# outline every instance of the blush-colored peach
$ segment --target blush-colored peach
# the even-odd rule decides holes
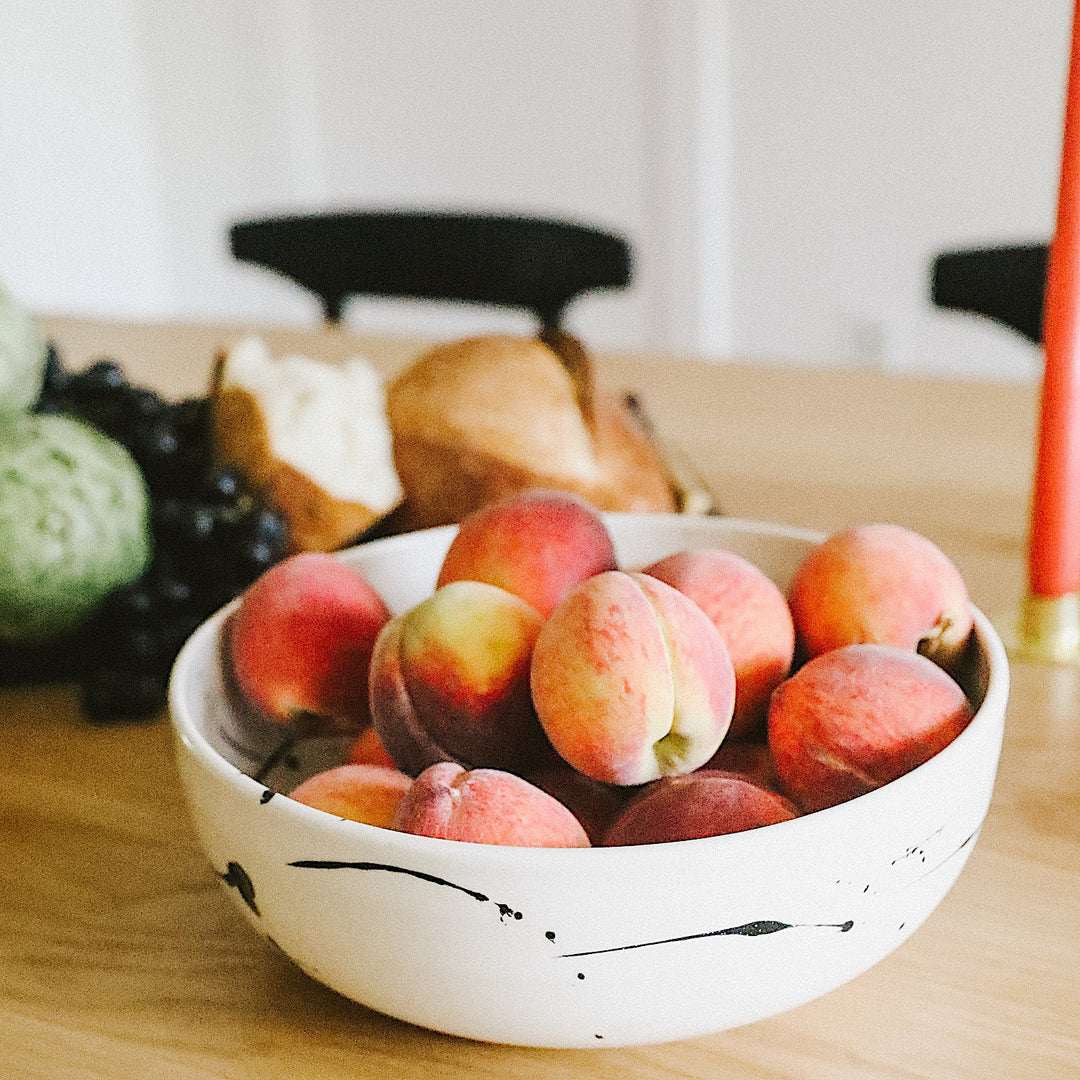
[[[369,726],[362,731],[351,744],[346,759],[346,763],[357,764],[375,765],[388,768],[397,768],[396,763],[383,745],[375,729]]]
[[[442,564],[436,586],[462,580],[475,580],[495,585],[517,595],[546,617],[571,588],[597,573],[617,567],[613,542],[598,512],[584,500],[570,493],[538,489],[531,489],[485,505],[463,518]]]
[[[736,676],[736,697],[733,717],[728,738],[743,738],[762,730],[770,693],[789,673],[794,656],[795,628],[786,598],[774,582],[750,561],[730,551],[703,548],[676,552],[645,567],[644,572],[665,582],[694,600],[711,619],[725,641]]]
[[[398,830],[450,840],[510,846],[545,847],[589,847],[590,842],[582,826],[571,812],[554,798],[515,774],[493,769],[466,770],[456,763],[442,762],[430,766],[418,776],[398,806],[393,825]]]
[[[533,700],[542,726],[556,751],[577,770],[600,781],[632,786],[699,767],[715,752],[729,727],[734,703],[735,681],[731,661],[718,630],[694,601],[662,582],[645,574],[609,571],[590,578],[570,592],[542,626],[533,654],[531,681]]]
[[[935,663],[913,651],[885,645],[857,644],[827,651],[804,665],[773,693],[768,718],[769,742],[781,786],[804,811],[818,810],[850,799],[895,780],[937,754],[964,730],[974,713],[960,686]]]
[[[651,784],[622,811],[605,834],[603,846],[662,843],[721,835],[757,828],[793,819],[799,815],[797,808],[785,797],[753,782],[743,775],[713,770],[701,769],[687,775],[663,778]]]
[[[935,543],[918,533],[896,524],[878,522],[854,526],[834,534],[807,555],[796,570],[787,592],[801,651],[807,658],[852,643],[881,643],[920,652],[948,670],[955,670],[969,639],[974,620],[966,586],[957,568]]]
[[[344,764],[317,773],[301,783],[290,793],[289,798],[339,817],[387,828],[391,826],[399,804],[412,783],[412,779],[396,769],[372,765]]]
[[[226,628],[226,655],[236,685],[243,697],[270,719],[286,724],[300,717],[316,717],[339,730],[360,730],[369,723],[368,680],[369,665],[376,637],[391,616],[382,598],[361,574],[327,553],[302,553],[286,559],[261,575],[243,594]]]

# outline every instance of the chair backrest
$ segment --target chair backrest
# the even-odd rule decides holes
[[[368,212],[335,212],[282,216],[238,222],[230,228],[231,251],[235,258],[282,273],[319,297],[327,320],[339,321],[348,298],[359,295],[459,301],[525,309],[535,313],[544,331],[558,331],[565,308],[575,297],[593,290],[626,287],[632,274],[629,243],[617,235],[578,223],[525,216],[395,210]]]
[[[1019,332],[1037,345],[1042,341],[1043,312],[1049,249],[1047,244],[1025,244],[957,250],[939,254],[934,261],[931,273],[931,297],[936,306],[987,316]]]

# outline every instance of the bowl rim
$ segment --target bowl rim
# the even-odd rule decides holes
[[[987,616],[972,603],[975,636],[986,658],[987,678],[985,693],[968,726],[949,744],[925,762],[887,784],[849,800],[778,823],[734,833],[652,844],[577,848],[554,848],[485,844],[411,834],[343,818],[292,800],[282,791],[278,812],[302,825],[361,840],[372,839],[418,855],[454,852],[482,864],[516,861],[526,858],[546,863],[582,859],[627,859],[627,853],[655,853],[667,850],[712,847],[737,849],[755,842],[762,831],[774,836],[779,829],[794,837],[799,829],[814,831],[832,821],[838,830],[846,818],[859,818],[877,802],[915,784],[927,769],[946,768],[955,756],[967,754],[969,745],[982,737],[984,727],[993,723],[1001,730],[994,740],[1000,750],[1010,681],[1008,659],[1003,642]],[[207,637],[218,637],[223,624],[239,602],[239,597],[208,617],[187,639],[173,664],[168,687],[168,718],[175,738],[198,763],[243,796],[262,803],[272,788],[253,778],[218,752],[198,727],[188,701],[194,658],[205,650]],[[815,530],[731,517],[713,518],[741,531],[819,543],[826,535]],[[451,525],[373,540],[335,553],[346,557],[360,549],[382,548],[423,533],[451,532],[457,528]],[[604,513],[605,518],[657,521],[683,517],[675,514]]]

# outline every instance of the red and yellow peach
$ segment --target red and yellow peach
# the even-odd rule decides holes
[[[377,736],[398,767],[413,775],[438,761],[452,760],[471,767],[523,769],[547,746],[530,699],[529,674],[533,648],[543,621],[539,613],[522,599],[496,586],[474,581],[458,581],[440,587],[432,596],[387,623],[377,639],[371,662],[370,691],[372,721]]]

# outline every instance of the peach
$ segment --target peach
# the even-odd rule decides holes
[[[779,823],[799,816],[799,811],[787,798],[735,773],[702,769],[691,774],[664,778],[652,783],[622,811],[605,834],[602,845],[611,846],[659,843],[727,834]]]
[[[582,826],[570,811],[555,799],[517,775],[500,770],[483,768],[468,770],[453,762],[440,762],[430,766],[418,776],[398,806],[393,825],[397,830],[444,839],[501,845],[537,847],[590,847],[590,842]]]
[[[933,541],[900,525],[872,522],[835,533],[807,555],[794,574],[788,593],[800,647],[807,658],[851,643],[877,643],[919,651],[950,671],[955,669],[970,636],[974,618],[965,584],[957,568]]]
[[[463,519],[441,566],[437,586],[460,580],[476,580],[501,587],[525,600],[546,618],[569,589],[597,573],[617,567],[612,540],[598,512],[584,500],[566,492],[532,489],[482,506]]]
[[[754,741],[733,741],[729,735],[723,742],[717,751],[702,768],[712,770],[737,773],[765,788],[777,790],[779,782],[776,773],[771,751],[767,743]]]
[[[390,768],[397,768],[396,764],[381,742],[377,733],[373,727],[367,727],[356,737],[349,749],[345,763],[373,765]]]
[[[412,778],[395,769],[371,765],[345,764],[317,773],[299,784],[290,794],[290,798],[339,817],[386,828],[390,827],[400,802],[412,784]]]
[[[542,626],[533,653],[530,684],[539,720],[556,751],[575,768],[596,780],[632,786],[699,767],[716,751],[730,724],[734,704],[735,680],[732,665],[720,633],[701,609],[681,592],[646,574],[607,570],[580,584],[568,594]]]
[[[789,674],[794,655],[795,628],[787,600],[773,581],[751,562],[735,553],[717,549],[699,549],[676,552],[646,567],[643,572],[660,579],[694,600],[713,621],[725,642],[735,671],[736,693],[734,712],[728,738],[742,738],[762,730],[769,697],[777,685]]]
[[[270,718],[284,724],[302,717],[317,718],[327,727],[342,730],[360,730],[369,723],[368,669],[376,637],[391,616],[382,598],[361,574],[327,553],[302,553],[288,558],[265,572],[246,589],[226,626],[226,653],[239,694]]]
[[[525,774],[527,780],[556,799],[570,810],[583,826],[592,843],[597,843],[629,798],[638,789],[605,783],[589,777],[575,769],[553,752],[548,761]]]
[[[855,644],[826,652],[806,663],[773,693],[768,716],[769,741],[781,787],[806,812],[843,802],[892,781],[934,756],[964,729],[974,714],[970,703],[954,679],[929,659],[909,650],[878,644]]]
[[[439,760],[453,760],[470,767],[522,769],[547,746],[530,699],[529,674],[532,653],[543,619],[529,604],[497,586],[471,581],[448,583],[419,604],[387,623],[375,644],[370,673],[371,716],[376,734],[398,767],[413,775]]]

